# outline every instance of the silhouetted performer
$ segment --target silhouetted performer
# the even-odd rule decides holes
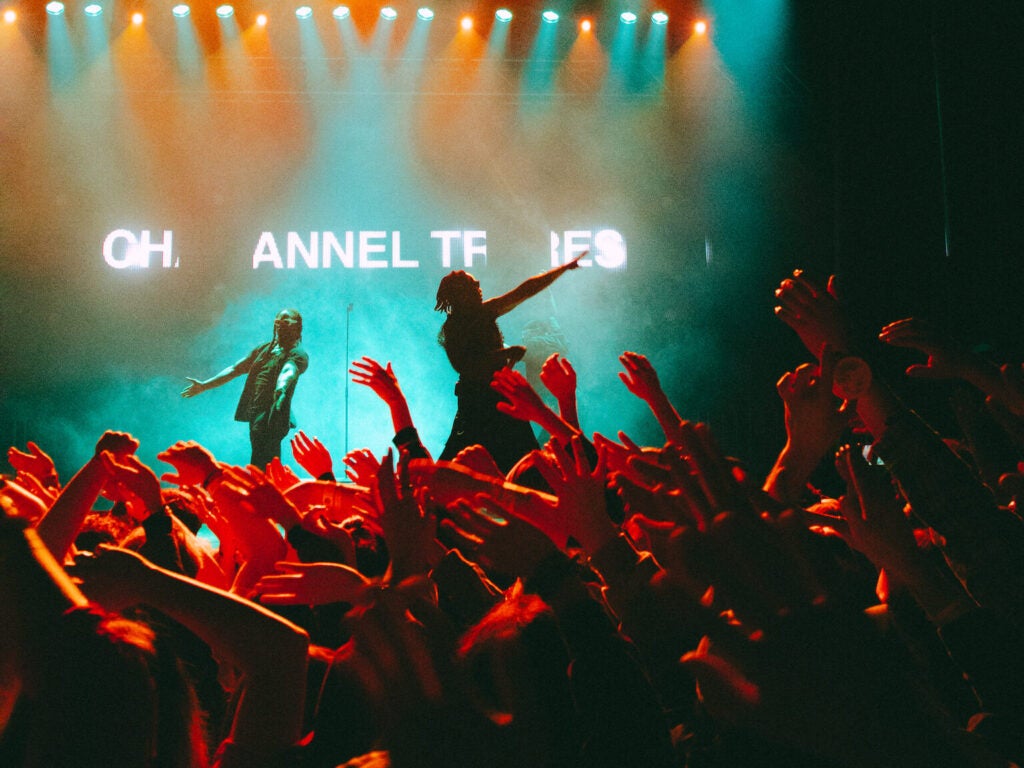
[[[216,388],[242,374],[248,374],[235,414],[235,420],[250,423],[251,463],[263,470],[273,457],[280,457],[280,443],[294,424],[291,419],[290,406],[298,379],[308,366],[308,356],[301,345],[302,319],[298,311],[286,308],[275,317],[273,340],[253,349],[247,356],[206,381],[186,377],[190,383],[181,393],[182,397],[190,398],[209,389]]]
[[[519,346],[506,347],[496,320],[551,284],[565,272],[578,266],[578,259],[530,278],[508,293],[484,301],[478,280],[461,269],[447,274],[439,285],[435,309],[448,314],[438,338],[459,378],[455,390],[458,400],[458,408],[451,432],[440,459],[451,460],[463,448],[476,444],[483,445],[492,455],[501,470],[506,472],[529,451],[539,447],[529,423],[499,412],[496,407],[501,397],[489,386],[494,372],[513,365],[523,357],[526,348]]]

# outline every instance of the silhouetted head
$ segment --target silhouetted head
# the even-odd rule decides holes
[[[458,270],[450,273],[441,280],[437,293],[435,311],[442,311],[449,314],[454,310],[476,306],[482,303],[482,293],[479,282],[470,274],[462,270]]]
[[[56,628],[45,669],[35,682],[31,712],[32,722],[26,749],[26,765],[58,765],[71,763],[86,768],[121,765],[142,768],[190,768],[205,764],[202,723],[194,691],[169,643],[143,623],[93,609],[79,609],[65,612]]]
[[[300,313],[294,309],[285,309],[278,313],[274,322],[274,338],[283,346],[291,346],[298,342],[301,337],[302,331],[302,319]]]
[[[524,592],[521,582],[517,581],[507,592],[504,600],[496,605],[460,639],[457,649],[457,659],[466,676],[470,698],[486,715],[499,725],[508,724],[521,717],[532,722],[542,722],[544,718],[535,718],[537,711],[551,714],[571,701],[566,674],[570,661],[564,640],[553,611],[540,597]]]

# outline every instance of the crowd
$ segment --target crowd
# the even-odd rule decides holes
[[[352,380],[373,390],[391,411],[395,448],[382,457],[357,449],[336,463],[322,442],[299,431],[289,444],[303,478],[275,458],[265,466],[227,466],[196,441],[173,444],[157,456],[172,469],[161,476],[137,458],[135,437],[112,430],[99,436],[94,456],[65,482],[40,446],[11,447],[0,497],[0,766],[250,767],[596,767],[827,766],[854,768],[953,768],[1024,765],[1024,525],[1016,507],[1024,477],[1024,373],[1019,361],[993,361],[919,319],[901,319],[863,338],[852,308],[798,270],[775,293],[777,316],[800,336],[809,360],[778,379],[787,439],[767,478],[753,477],[740,460],[724,454],[708,426],[681,417],[646,356],[625,351],[620,378],[647,405],[666,435],[664,445],[639,446],[625,434],[588,436],[576,412],[576,375],[568,360],[554,353],[538,372],[557,410],[512,366],[499,368],[491,383],[503,414],[535,425],[549,438],[503,473],[487,448],[470,444],[449,461],[435,461],[422,443],[393,368],[366,357],[351,364]],[[883,345],[906,348],[921,357],[904,375],[950,381],[957,434],[940,434],[901,399],[875,358]],[[840,493],[827,494],[810,481],[826,469]],[[203,524],[217,536],[215,549],[196,535]]]

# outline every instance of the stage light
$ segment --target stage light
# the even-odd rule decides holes
[[[132,23],[137,26],[142,24],[144,19],[142,12],[136,12],[132,14]]]
[[[350,14],[350,9],[346,6],[340,5],[336,6],[332,12],[333,17],[339,20],[343,19],[348,18]]]
[[[547,10],[542,13],[542,19],[547,23],[556,23],[559,19],[559,14],[552,10]]]
[[[637,16],[634,12],[627,11],[620,14],[620,21],[625,24],[635,24],[637,20]]]
[[[592,23],[590,19],[583,19],[580,24],[580,28],[582,32],[590,32],[592,28]]]
[[[12,9],[6,9],[3,15],[4,21],[9,24],[15,22],[17,18],[17,13]]]
[[[512,20],[513,16],[512,12],[507,9],[503,8],[499,9],[495,12],[495,17],[499,22],[506,23],[510,22]]]
[[[216,10],[216,14],[219,18],[226,19],[232,17],[234,14],[234,7],[228,4],[218,6]]]
[[[391,6],[387,6],[382,9],[380,13],[381,17],[389,21],[392,21],[396,19],[398,15],[397,11]]]
[[[96,3],[91,3],[83,8],[85,15],[92,17],[96,17],[102,14],[102,6]]]
[[[256,22],[257,26],[261,27],[265,27],[268,21],[268,16],[264,13],[259,13],[256,18]]]
[[[460,22],[460,26],[464,31],[468,31],[472,30],[473,26],[473,19],[469,16],[463,16]]]
[[[190,13],[190,7],[185,4],[177,4],[172,9],[172,14],[177,18],[183,18],[187,17]]]
[[[307,19],[313,16],[313,9],[307,5],[298,7],[295,11],[296,18],[303,19]]]
[[[63,15],[65,8],[63,3],[55,0],[46,5],[46,12],[51,15],[56,16]]]
[[[695,23],[694,28],[694,32],[698,35],[704,35],[707,30],[707,25],[705,21],[700,20]]]
[[[651,18],[652,22],[658,25],[662,25],[667,24],[668,20],[668,16],[666,13],[659,11],[652,13]]]
[[[417,14],[418,18],[425,21],[431,21],[434,17],[434,11],[431,9],[426,7],[422,7],[418,9]]]

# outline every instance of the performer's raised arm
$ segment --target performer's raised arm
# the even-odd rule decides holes
[[[587,254],[584,253],[567,263],[529,278],[524,281],[517,287],[500,296],[494,297],[483,302],[483,306],[493,312],[497,317],[505,314],[550,285],[565,272],[579,267],[579,261]]]

